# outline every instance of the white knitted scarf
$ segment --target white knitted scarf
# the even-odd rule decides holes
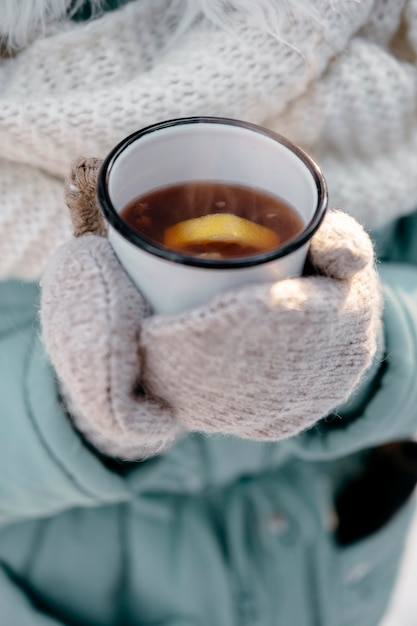
[[[329,182],[331,205],[345,209],[371,229],[412,211],[417,207],[417,0],[320,0],[307,4],[298,0],[281,2],[279,11],[273,10],[278,0],[194,1],[207,16],[198,18],[191,1],[175,21],[172,9],[181,4],[163,0],[138,0],[88,23],[76,24],[65,18],[14,56],[0,59],[0,277],[39,278],[50,254],[71,235],[61,184],[71,161],[77,155],[102,157],[118,141],[136,129],[160,120],[189,115],[219,115],[243,119],[268,126],[290,137],[317,157]],[[4,22],[0,20],[0,34],[5,32]]]

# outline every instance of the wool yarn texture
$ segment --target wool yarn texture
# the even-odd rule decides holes
[[[102,158],[118,141],[137,129],[164,119],[195,115],[228,116],[264,125],[287,136],[316,156],[329,183],[331,206],[345,210],[371,229],[414,210],[417,198],[417,75],[417,0],[316,0],[313,11],[295,11],[300,2],[286,2],[278,33],[271,33],[237,15],[234,26],[213,24],[207,16],[196,20],[180,33],[176,27],[169,0],[137,0],[88,23],[61,22],[14,55],[0,59],[0,137],[2,149],[0,161],[0,277],[39,278],[51,253],[70,238],[71,227],[62,196],[62,184],[70,162],[80,154]]]
[[[263,441],[277,441],[301,432],[349,397],[370,365],[376,350],[376,340],[380,326],[381,298],[370,239],[356,220],[341,212],[331,212],[311,241],[310,259],[317,274],[271,284],[252,285],[222,294],[203,307],[177,316],[150,315],[145,302],[118,262],[106,238],[91,234],[84,235],[65,244],[51,259],[43,276],[41,314],[43,340],[57,373],[75,424],[94,445],[106,454],[128,460],[148,457],[165,449],[187,431],[228,434]]]
[[[126,459],[143,458],[161,451],[175,441],[182,429],[174,419],[173,412],[164,400],[146,393],[142,385],[143,365],[139,347],[142,323],[147,313],[147,304],[125,274],[115,257],[107,240],[99,236],[85,235],[66,244],[51,258],[42,280],[41,317],[44,343],[59,377],[65,401],[73,420],[81,432],[104,453]]]

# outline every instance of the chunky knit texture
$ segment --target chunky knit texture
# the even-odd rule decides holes
[[[280,440],[302,431],[346,399],[353,391],[375,354],[380,318],[381,299],[371,243],[361,226],[345,213],[334,212],[329,214],[312,241],[310,259],[318,274],[271,284],[250,286],[223,294],[204,307],[179,316],[149,316],[143,299],[127,278],[105,238],[87,234],[63,246],[50,261],[42,281],[42,322],[44,342],[58,374],[78,428],[104,453],[127,459],[142,458],[163,450],[186,430],[209,433],[220,432],[258,440]]]
[[[0,135],[2,150],[0,165],[0,277],[14,276],[38,278],[52,252],[70,237],[70,225],[62,197],[62,184],[69,162],[80,154],[102,157],[116,142],[140,127],[164,119],[189,115],[224,115],[263,124],[286,134],[318,157],[329,183],[331,204],[349,212],[367,226],[375,227],[415,209],[417,201],[417,83],[416,76],[417,26],[416,0],[316,0],[313,15],[305,12],[291,16],[291,3],[281,22],[280,38],[243,23],[225,31],[203,19],[174,39],[172,13],[167,13],[168,0],[138,0],[85,25],[65,22],[18,54],[0,60]]]

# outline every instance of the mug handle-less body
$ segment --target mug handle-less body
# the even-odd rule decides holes
[[[178,313],[203,304],[219,293],[240,285],[259,282],[269,282],[301,275],[310,239],[321,223],[327,207],[327,186],[319,167],[306,153],[283,137],[258,126],[234,120],[202,117],[171,120],[148,127],[131,135],[114,148],[105,160],[98,176],[98,199],[109,227],[109,240],[120,261],[133,281],[157,313]],[[297,236],[276,249],[247,257],[223,260],[193,257],[170,250],[147,239],[136,232],[120,217],[120,211],[135,198],[156,189],[171,185],[194,181],[210,181],[250,186],[275,196],[297,210],[305,226]]]

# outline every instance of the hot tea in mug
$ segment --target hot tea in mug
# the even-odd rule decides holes
[[[298,212],[276,196],[251,187],[224,182],[202,181],[193,181],[160,188],[134,199],[121,211],[120,215],[132,229],[156,244],[197,258],[220,259],[228,259],[250,256],[271,250],[289,241],[302,231],[304,224]]]
[[[240,285],[261,282],[274,283],[278,280],[298,276],[302,273],[310,239],[319,227],[327,207],[327,187],[320,169],[308,155],[284,137],[256,125],[232,119],[209,117],[192,117],[161,122],[133,133],[113,149],[105,160],[98,176],[98,199],[109,227],[109,241],[124,268],[156,313],[171,314],[183,312],[206,303],[217,294]]]

